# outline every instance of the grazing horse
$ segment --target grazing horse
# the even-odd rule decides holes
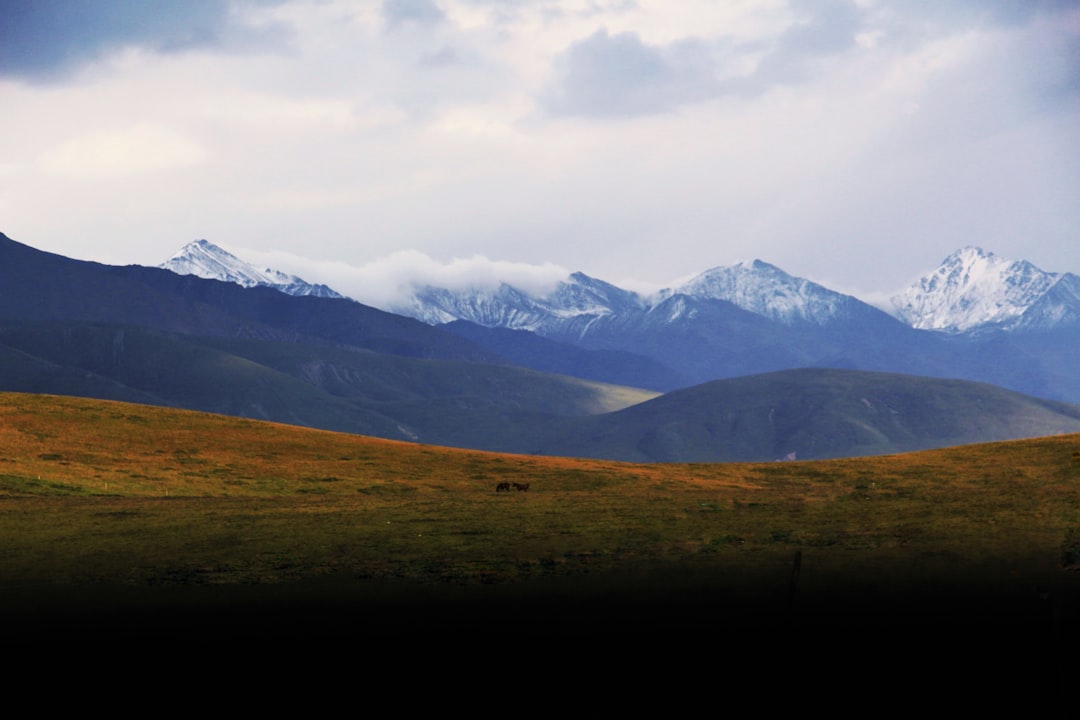
[[[530,487],[529,483],[518,483],[514,482],[513,485],[514,489],[518,491],[527,491]]]
[[[508,482],[499,482],[496,488],[497,492],[510,491],[512,485]]]

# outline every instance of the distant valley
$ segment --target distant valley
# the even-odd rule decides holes
[[[760,263],[706,273],[696,282],[646,302],[613,286],[575,274],[552,298],[534,299],[505,287],[488,297],[485,316],[440,316],[437,324],[373,308],[291,276],[264,269],[263,280],[208,279],[161,268],[107,266],[41,252],[0,234],[0,390],[105,398],[199,410],[429,444],[522,453],[665,462],[800,459],[888,453],[968,443],[1080,431],[1080,385],[1074,364],[1080,336],[1059,281],[1031,304],[1063,308],[1054,324],[1006,323],[956,333],[915,328],[882,311]],[[465,298],[427,290],[443,307],[466,307]],[[772,283],[773,304],[761,303],[763,283]]]

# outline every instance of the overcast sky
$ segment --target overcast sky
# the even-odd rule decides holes
[[[664,287],[712,267],[760,257],[791,273],[869,300],[904,287],[962,246],[972,245],[1052,271],[1080,272],[1080,2],[1073,0],[266,0],[0,0],[0,232],[38,249],[114,264],[158,265],[191,240],[206,238],[247,260],[301,275],[378,306],[413,277],[547,282],[576,270],[635,290]]]

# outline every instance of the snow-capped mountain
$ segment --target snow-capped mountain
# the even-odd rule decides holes
[[[498,286],[458,289],[430,286],[419,287],[407,300],[385,309],[435,326],[461,320],[485,327],[532,331],[541,335],[577,342],[601,327],[607,332],[624,332],[638,325],[674,324],[693,320],[690,315],[702,312],[701,302],[726,302],[757,317],[788,327],[826,327],[870,322],[879,328],[891,320],[885,313],[856,298],[791,275],[766,262],[755,260],[707,270],[678,286],[645,296],[580,273],[573,273],[546,294],[531,293],[505,283]],[[993,330],[1005,331],[1045,330],[1063,326],[1080,326],[1080,275],[1046,272],[1026,261],[1006,260],[977,247],[965,247],[946,258],[939,268],[892,298],[892,316],[911,328],[955,334]],[[269,286],[290,294],[344,297],[325,285],[315,285],[276,270],[256,268],[204,239],[187,245],[160,267],[179,273],[233,282],[246,286]]]
[[[760,260],[709,269],[688,281],[652,295],[639,294],[577,272],[567,277],[548,292],[531,292],[508,284],[460,289],[430,286],[416,288],[406,302],[382,309],[427,323],[485,350],[502,363],[664,392],[717,379],[793,368],[828,367],[979,380],[1047,398],[1070,400],[1080,395],[1074,357],[1080,356],[1080,276],[1044,272],[1029,263],[1006,261],[977,248],[964,248],[946,260],[940,269],[898,296],[895,316],[862,301],[785,272]],[[190,244],[162,267],[243,284],[272,285],[293,292],[307,283],[282,273],[258,270],[204,241]]]
[[[991,328],[1006,330],[1037,329],[1065,323],[1074,323],[1080,313],[1080,278],[1074,275],[1046,272],[1026,261],[1005,259],[977,247],[965,247],[945,259],[937,269],[891,299],[896,316],[915,328],[959,333]]]
[[[636,294],[578,272],[560,282],[550,294],[533,295],[504,283],[495,288],[474,288],[455,290],[426,286],[417,290],[407,303],[394,307],[392,311],[418,319],[429,324],[440,324],[464,319],[481,326],[533,331],[542,334],[557,327],[562,331],[571,326],[580,325],[629,309],[637,310],[644,307],[644,301]]]
[[[264,286],[273,288],[291,295],[304,296],[308,295],[331,298],[345,297],[325,285],[309,283],[298,277],[268,268],[260,269],[241,260],[227,251],[202,238],[187,244],[159,267],[184,275],[189,275],[235,283],[247,287]]]
[[[877,310],[853,297],[835,292],[815,283],[790,275],[760,259],[727,267],[713,268],[676,287],[665,289],[651,296],[643,296],[580,273],[573,273],[546,296],[535,296],[505,284],[495,289],[472,289],[453,291],[442,288],[426,287],[417,291],[408,302],[392,310],[434,325],[463,319],[483,326],[527,330],[550,336],[583,336],[596,321],[619,319],[624,324],[638,318],[669,323],[683,321],[700,306],[697,301],[724,301],[752,313],[788,326],[805,324],[821,326],[856,315],[884,315]]]
[[[662,291],[654,301],[678,294],[699,298],[725,300],[743,309],[788,325],[807,323],[815,325],[827,325],[839,317],[850,315],[854,307],[865,305],[855,298],[832,291],[808,280],[792,276],[774,266],[759,259],[726,267],[713,268],[700,274],[677,288]]]

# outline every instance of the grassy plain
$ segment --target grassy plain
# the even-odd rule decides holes
[[[1080,436],[1069,435],[890,456],[825,461],[745,464],[641,464],[496,454],[419,445],[156,407],[31,394],[0,394],[0,583],[9,636],[34,632],[41,622],[62,617],[74,627],[108,618],[152,623],[166,607],[172,619],[197,610],[261,632],[272,615],[277,631],[385,632],[425,629],[491,630],[491,617],[524,612],[529,620],[508,627],[570,630],[734,632],[743,627],[954,625],[1058,632],[1075,626],[1080,573],[1067,569],[1080,538]],[[496,491],[500,482],[529,484],[528,491]]]

